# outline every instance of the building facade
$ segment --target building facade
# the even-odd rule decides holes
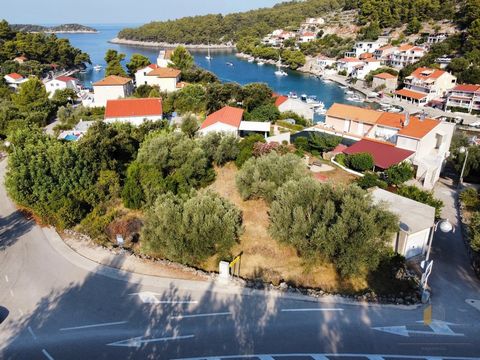
[[[129,78],[122,77],[114,75],[111,75],[93,84],[94,94],[94,100],[91,106],[101,107],[102,106],[106,106],[108,100],[114,100],[131,96],[133,94],[134,88],[133,81]]]

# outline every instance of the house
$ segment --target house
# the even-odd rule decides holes
[[[355,71],[356,67],[360,67],[364,65],[363,61],[357,58],[347,57],[343,58],[342,58],[337,61],[337,68],[339,72],[341,71],[345,71],[347,76],[349,76]]]
[[[430,101],[444,96],[446,92],[456,86],[456,77],[445,71],[441,70],[424,67],[420,67],[414,71],[411,75],[405,78],[404,83],[404,88],[395,92],[396,99],[405,100],[421,106],[426,104]]]
[[[135,74],[135,78],[136,86],[145,85],[158,86],[161,91],[173,92],[178,89],[177,85],[179,84],[181,73],[181,71],[173,68],[165,67],[160,67],[155,64],[151,64],[143,69],[138,70]]]
[[[336,61],[336,59],[327,57],[322,55],[318,55],[315,59],[316,61],[316,65],[320,68],[324,69],[327,67],[332,67],[335,65]]]
[[[352,58],[358,58],[361,54],[366,53],[373,53],[378,49],[383,46],[388,42],[386,41],[388,40],[379,38],[378,40],[374,41],[364,41],[356,42],[352,50],[345,53],[345,57],[347,58],[351,57]]]
[[[22,64],[27,61],[28,61],[28,58],[26,56],[22,55],[22,56],[15,57],[13,60],[13,61],[19,63],[17,64]]]
[[[382,65],[383,63],[385,65],[389,63],[391,55],[399,48],[388,44],[387,44],[375,50],[374,55],[375,58],[382,61]]]
[[[114,75],[111,75],[93,84],[94,96],[94,102],[90,105],[100,107],[106,105],[108,100],[113,100],[128,97],[132,95],[134,90],[133,81],[129,78],[122,77]]]
[[[265,138],[269,135],[270,129],[270,123],[268,122],[242,121],[244,110],[242,109],[229,106],[225,106],[225,107],[209,115],[201,125],[198,133],[201,135],[205,135],[211,132],[219,132],[229,134],[236,136],[246,136],[253,133],[259,133],[265,136]]]
[[[389,59],[387,65],[397,68],[401,69],[408,65],[410,65],[418,61],[426,54],[427,50],[421,47],[408,44],[403,44],[397,48],[389,55]]]
[[[351,77],[357,78],[362,80],[372,71],[379,69],[381,66],[381,60],[378,60],[372,57],[370,57],[363,60],[361,65],[358,65],[354,67],[352,72],[350,74]]]
[[[372,88],[375,89],[382,88],[387,92],[393,92],[396,90],[398,81],[398,76],[396,76],[386,72],[382,72],[384,73],[377,74],[373,76],[372,84]]]
[[[316,39],[316,34],[314,33],[309,31],[305,31],[299,35],[299,42],[302,43],[307,43],[312,41]]]
[[[275,100],[275,105],[281,113],[288,112],[293,112],[298,115],[303,117],[308,120],[314,120],[314,112],[313,108],[306,103],[298,99],[288,98],[290,97],[274,94]]]
[[[370,191],[371,196],[374,203],[385,207],[385,209],[397,215],[399,219],[399,230],[392,239],[391,244],[393,250],[408,259],[418,256],[425,256],[427,252],[434,231],[435,219],[435,208],[408,198],[389,192],[385,190],[376,188]]]
[[[430,46],[434,44],[442,42],[447,39],[448,35],[449,34],[443,33],[438,33],[436,34],[429,34],[426,40],[426,43]]]
[[[134,98],[130,99],[126,99],[108,100],[105,109],[105,122],[111,123],[114,122],[122,122],[129,123],[133,125],[140,125],[146,121],[156,121],[164,119],[163,118],[162,98]]]
[[[94,121],[86,121],[80,120],[74,127],[73,129],[69,130],[62,131],[59,135],[58,138],[59,139],[67,141],[77,141],[83,137],[87,132],[90,127],[96,122]]]
[[[59,76],[55,78],[47,81],[45,84],[46,89],[49,94],[51,98],[57,90],[70,89],[77,91],[78,89],[78,79],[68,76]]]
[[[171,49],[162,49],[164,50],[160,50],[158,55],[157,58],[156,65],[162,68],[166,68],[170,65],[172,64],[171,57],[173,53],[173,50]]]
[[[28,80],[21,75],[17,73],[11,73],[4,76],[4,80],[5,80],[8,86],[14,89],[17,89],[20,85]]]
[[[381,154],[387,148],[380,144],[384,144],[408,151],[413,153],[407,157],[416,168],[416,179],[420,181],[425,188],[431,189],[438,179],[441,171],[449,154],[449,149],[454,130],[455,124],[427,118],[423,115],[418,117],[407,114],[397,114],[362,108],[354,106],[335,103],[326,113],[325,124],[316,125],[315,128],[320,131],[359,141],[366,140],[369,147],[374,147]],[[378,167],[383,168],[384,164],[377,163]],[[393,160],[399,160],[395,156]]]
[[[448,91],[446,97],[446,104],[445,106],[447,110],[458,111],[462,111],[470,113],[480,113],[480,85],[465,84],[461,85],[458,85]]]
[[[302,28],[316,27],[321,26],[325,24],[325,20],[323,18],[319,17],[320,18],[308,18],[301,24]]]

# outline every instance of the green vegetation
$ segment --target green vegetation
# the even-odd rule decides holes
[[[107,64],[105,74],[105,76],[115,75],[120,76],[126,77],[127,75],[121,63],[125,58],[125,54],[119,53],[116,50],[108,49],[105,55],[104,61],[105,60]]]
[[[313,56],[319,54],[319,53],[328,57],[336,58],[343,57],[344,53],[350,50],[354,44],[354,38],[342,38],[335,34],[326,34],[322,38],[306,43],[300,44],[300,48],[302,52],[306,55]]]
[[[182,46],[178,46],[174,51],[172,54],[171,58],[172,64],[171,66],[183,71],[191,69],[194,65],[194,59],[193,57],[186,48]]]
[[[480,252],[480,212],[477,211],[472,214],[469,227],[470,232],[469,236],[470,246],[474,251],[479,252]]]
[[[347,155],[345,158],[345,164],[350,168],[356,171],[363,172],[368,170],[372,170],[374,166],[374,161],[372,155],[368,153],[356,153],[358,154]]]
[[[385,171],[386,180],[389,185],[398,186],[413,178],[415,174],[413,167],[409,162],[402,162],[402,163],[394,165],[389,168]]]
[[[215,132],[211,132],[203,136],[198,140],[201,147],[205,153],[209,161],[214,163],[215,165],[220,166],[224,165],[230,161],[234,161],[237,157],[240,151],[239,144],[240,142],[238,138],[232,135],[227,135]]]
[[[270,202],[272,201],[276,190],[287,181],[292,180],[298,180],[306,176],[306,167],[303,161],[297,156],[293,154],[280,155],[275,152],[270,152],[269,154],[255,158],[254,157],[245,162],[237,175],[236,180],[237,187],[241,195],[244,200],[251,199],[262,198]]]
[[[266,142],[263,136],[259,134],[254,134],[246,137],[240,142],[238,146],[239,148],[239,152],[237,157],[235,161],[236,167],[241,168],[245,162],[253,156],[253,152],[255,144],[259,142],[264,143]]]
[[[70,104],[65,105],[67,106],[61,106],[57,112],[57,116],[59,123],[55,126],[54,130],[65,130],[72,129],[80,120],[87,121],[99,120],[103,120],[104,116],[105,108],[103,107],[93,107],[91,108],[81,105],[74,107]]]
[[[310,0],[302,2],[287,2],[276,5],[271,8],[266,8],[240,13],[229,14],[224,16],[219,14],[181,18],[181,19],[162,22],[152,22],[137,28],[124,29],[118,34],[119,38],[134,40],[172,43],[199,44],[217,44],[237,41],[241,38],[248,36],[259,38],[278,28],[297,28],[305,18],[321,16],[328,11],[339,9],[343,3],[335,0]]]
[[[441,215],[441,211],[444,205],[442,201],[434,197],[433,192],[429,191],[422,190],[415,186],[402,186],[397,190],[397,194],[411,199],[431,206],[435,208],[435,217],[438,219]]]
[[[198,265],[209,257],[216,255],[221,258],[228,256],[230,248],[238,241],[242,226],[242,220],[241,211],[228,201],[213,192],[206,192],[202,193],[193,193],[185,197],[176,196],[170,193],[158,197],[153,207],[148,211],[142,233],[144,251],[149,254],[191,265]]]
[[[316,156],[320,155],[325,152],[333,150],[336,146],[340,144],[342,138],[337,136],[328,134],[314,132],[309,134],[308,136],[301,136],[297,137],[294,141],[295,146],[300,150],[304,151],[309,152]]]
[[[353,186],[348,187],[332,186],[320,183],[312,179],[305,178],[297,181],[290,181],[285,184],[277,191],[269,213],[271,221],[270,232],[275,239],[294,246],[301,256],[311,261],[328,260],[333,262],[341,276],[349,276],[361,274],[376,269],[382,259],[388,255],[388,241],[398,229],[398,219],[392,214],[372,204],[370,197],[360,188]]]
[[[356,184],[363,189],[368,189],[374,187],[378,187],[384,189],[388,188],[387,187],[387,183],[385,181],[381,180],[378,174],[374,172],[370,171],[366,171],[363,177],[359,177],[356,181]]]
[[[134,77],[136,72],[140,69],[144,68],[150,64],[151,63],[149,59],[145,56],[141,54],[135,54],[137,53],[133,54],[132,55],[129,62],[126,66],[130,77]]]

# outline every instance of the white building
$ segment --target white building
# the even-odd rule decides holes
[[[337,62],[337,68],[339,72],[341,71],[345,71],[347,76],[349,76],[354,72],[356,71],[356,67],[365,65],[363,61],[357,58],[347,57],[340,59]]]
[[[472,111],[476,113],[480,113],[480,85],[468,84],[463,84],[461,85],[456,85],[453,89],[449,90],[446,96],[446,109],[450,110],[463,109],[468,113],[472,113]]]
[[[48,80],[45,84],[46,89],[49,94],[51,98],[57,90],[70,89],[75,90],[73,91],[78,91],[78,79],[68,76],[59,76],[51,80]]]
[[[157,86],[163,91],[172,92],[177,90],[179,81],[180,81],[181,71],[173,68],[164,67],[160,67],[152,63],[151,65],[139,70],[135,74],[135,78],[136,86],[144,85]]]
[[[316,39],[316,34],[312,32],[308,31],[305,31],[299,35],[299,42],[304,43],[310,42]]]
[[[132,95],[134,90],[133,81],[129,78],[122,77],[114,75],[111,75],[93,84],[94,94],[94,101],[91,106],[101,107],[106,105],[108,100],[113,100],[128,97]]]
[[[360,55],[365,53],[369,53],[373,54],[376,50],[383,46],[387,43],[387,39],[381,38],[377,39],[379,40],[373,41],[362,41],[356,42],[352,50],[348,52],[345,53],[345,57],[348,58],[356,58],[360,57]]]
[[[105,109],[105,122],[111,123],[116,122],[122,122],[129,123],[136,126],[140,125],[146,121],[158,121],[163,119],[162,98],[134,98],[130,99],[108,100]]]
[[[21,75],[17,73],[12,73],[5,75],[4,78],[8,86],[14,89],[17,89],[20,85],[28,80]]]
[[[164,50],[160,50],[159,55],[158,55],[156,64],[160,67],[165,68],[170,67],[168,66],[172,64],[171,57],[174,51],[171,49],[162,49]]]
[[[427,52],[425,48],[408,44],[404,44],[395,49],[389,56],[389,59],[387,63],[389,65],[400,69],[419,61]]]
[[[384,207],[387,210],[397,215],[399,219],[399,232],[395,234],[391,242],[391,245],[394,251],[404,256],[408,259],[418,256],[425,256],[427,252],[433,234],[435,221],[435,208],[430,206],[381,189],[376,188],[371,191],[372,199],[374,203]]]
[[[363,80],[365,77],[367,75],[372,71],[379,69],[382,65],[382,64],[381,60],[378,60],[374,58],[368,58],[364,60],[362,60],[362,64],[360,65],[355,66],[350,76]]]
[[[288,98],[290,97],[279,95],[281,96],[276,96],[275,101],[275,105],[281,113],[286,112],[292,112],[307,119],[312,121],[314,117],[314,111],[312,107],[306,103],[298,99]]]

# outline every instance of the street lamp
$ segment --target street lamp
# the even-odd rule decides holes
[[[11,142],[7,140],[8,141],[4,141],[4,145],[6,148],[10,148],[11,146],[13,147],[13,151],[16,152],[16,148],[14,144]]]
[[[429,300],[430,294],[427,288],[428,279],[431,273],[433,265],[433,260],[429,260],[432,245],[434,234],[437,230],[439,228],[441,232],[445,233],[454,232],[454,226],[450,223],[448,219],[441,219],[436,221],[434,225],[430,234],[428,248],[425,260],[421,262],[422,274],[421,280],[420,284],[422,292],[422,302],[425,303]]]
[[[465,157],[462,168],[459,181],[459,187],[462,183],[463,185],[463,178],[466,165],[469,153],[467,148],[463,146],[462,145],[459,149],[459,153],[464,154],[465,154]]]

